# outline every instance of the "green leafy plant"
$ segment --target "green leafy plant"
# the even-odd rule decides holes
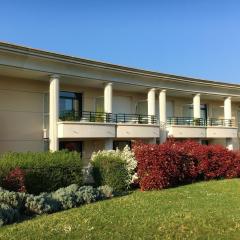
[[[16,168],[20,168],[24,171],[25,175],[25,181],[26,191],[29,193],[38,194],[41,192],[50,192],[55,190],[61,187],[64,187],[74,183],[81,185],[82,183],[82,163],[78,152],[59,151],[53,153],[49,152],[35,153],[31,152],[23,153],[6,153],[0,156],[0,185],[3,186],[4,184],[4,180],[9,173]]]

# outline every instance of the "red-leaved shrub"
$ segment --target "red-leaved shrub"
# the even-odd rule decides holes
[[[25,174],[23,170],[17,167],[8,173],[8,175],[4,178],[3,183],[3,187],[11,191],[22,192],[26,192],[25,181]]]
[[[240,155],[221,146],[217,145],[209,145],[211,146],[202,145],[194,141],[186,140],[188,141],[178,142],[171,139],[165,143],[160,145],[154,144],[149,144],[137,143],[132,147],[138,162],[138,171],[139,183],[142,190],[146,190],[159,189],[176,186],[201,180],[238,177],[240,174]]]
[[[239,153],[232,151],[230,151],[222,146],[218,145],[210,145],[206,147],[207,152],[206,153],[206,157],[200,161],[199,166],[199,172],[203,175],[205,180],[215,179],[232,178],[238,177],[240,174],[240,157]]]

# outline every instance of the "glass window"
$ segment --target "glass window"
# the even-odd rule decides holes
[[[69,151],[75,151],[81,154],[79,155],[82,156],[83,148],[83,142],[81,141],[60,141],[59,144],[59,150],[63,150],[65,149]]]
[[[138,114],[147,115],[148,114],[148,110],[147,101],[140,101],[137,103],[136,112]]]
[[[193,108],[192,104],[187,104],[183,106],[183,117],[193,117]],[[207,119],[207,105],[205,104],[201,104],[201,108],[200,112],[201,116],[200,117],[204,119]]]
[[[113,144],[113,149],[116,150],[116,149],[123,150],[126,145],[128,145],[131,149],[131,141],[114,141]]]
[[[97,97],[95,101],[95,111],[98,112],[104,112],[104,97]]]
[[[82,95],[81,93],[77,93],[61,91],[60,94],[60,112],[71,111],[77,112],[81,112],[82,110]]]

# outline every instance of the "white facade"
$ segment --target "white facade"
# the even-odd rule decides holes
[[[94,150],[108,149],[137,140],[145,141],[149,143],[163,142],[170,136],[180,139],[192,139],[210,144],[221,144],[230,149],[239,149],[239,143],[240,86],[236,84],[229,84],[157,73],[71,57],[4,43],[0,43],[0,118],[1,122],[0,133],[1,139],[0,152],[11,151],[44,151],[48,149],[52,151],[81,144],[79,149],[86,160]]]

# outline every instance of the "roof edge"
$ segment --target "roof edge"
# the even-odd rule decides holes
[[[172,81],[179,81],[179,80],[190,83],[197,84],[213,85],[219,87],[240,88],[240,84],[229,83],[216,81],[205,79],[190,77],[182,76],[171,74],[162,73],[154,71],[136,68],[120,65],[104,62],[93,60],[72,56],[54,52],[24,46],[0,41],[0,49],[5,50],[10,50],[16,52],[43,57],[52,58],[52,59],[75,63],[85,65],[112,70],[119,71],[127,73],[136,74],[144,76],[163,78]]]

